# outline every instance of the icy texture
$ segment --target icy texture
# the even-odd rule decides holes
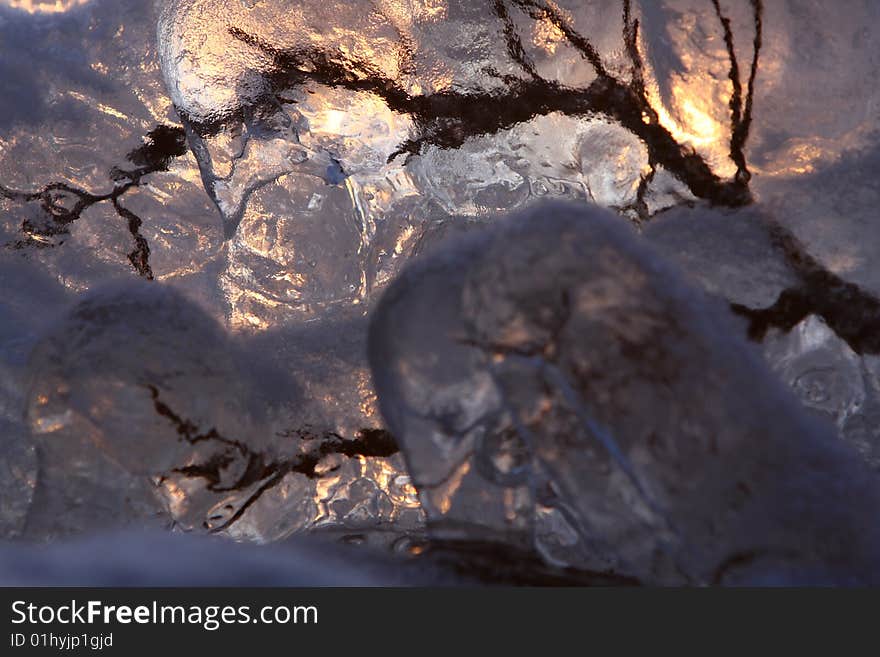
[[[874,469],[880,469],[880,433],[878,429],[878,389],[876,371],[878,358],[858,355],[844,340],[834,334],[820,317],[811,315],[787,334],[777,333],[768,339],[765,345],[766,356],[771,366],[796,393],[804,405],[836,424],[842,437],[854,446]]]
[[[869,0],[828,3],[674,0],[655,2],[380,0],[364,3],[256,1],[145,2],[141,0],[0,0],[0,242],[0,419],[10,504],[3,531],[38,538],[118,524],[160,524],[263,541],[299,531],[321,531],[350,541],[416,547],[423,514],[399,454],[383,431],[366,362],[365,319],[379,293],[412,256],[520,206],[555,197],[594,201],[637,223],[649,241],[712,294],[732,303],[743,321],[733,329],[780,351],[795,368],[829,356],[841,375],[827,381],[829,398],[849,409],[838,430],[876,470],[880,466],[879,315],[876,237],[880,8]],[[234,367],[260,418],[244,437],[253,453],[234,452],[223,476],[233,479],[252,455],[273,466],[235,491],[211,490],[200,458],[188,475],[120,464],[116,441],[97,447],[92,437],[118,425],[112,413],[95,415],[104,428],[63,429],[74,437],[58,450],[51,433],[35,434],[40,474],[24,416],[28,356],[41,336],[56,335],[62,362],[77,362],[57,330],[71,321],[67,308],[98,285],[148,277],[178,291],[184,317],[196,307],[229,330],[181,359]],[[148,398],[89,391],[87,381],[72,416],[81,423],[91,402],[111,399],[146,423],[132,437],[157,429],[155,447],[139,443],[133,453],[170,464],[183,446],[164,451],[180,424],[152,416]],[[577,536],[559,508],[537,503],[534,523],[544,554],[562,564],[579,550]],[[239,411],[236,402],[211,404],[190,419],[195,393],[168,406],[178,420],[206,433]],[[801,336],[825,325],[819,351]],[[160,339],[164,330],[152,325],[133,344]],[[106,357],[108,370],[134,363],[115,353]],[[154,347],[156,358],[175,360],[180,355]],[[25,520],[21,510],[33,496],[35,513]]]
[[[213,206],[205,196],[195,159],[187,153],[184,137],[163,88],[151,26],[155,19],[150,2],[93,0],[87,3],[69,3],[69,11],[48,15],[32,15],[0,7],[0,40],[3,50],[0,67],[8,91],[0,101],[0,204],[4,218],[0,232],[7,259],[32,259],[41,265],[40,269],[66,290],[81,292],[108,280],[126,278],[133,274],[186,280],[197,293],[205,294],[197,275],[216,255],[223,242]]]
[[[189,300],[176,302],[184,316],[190,316],[194,302],[223,322],[230,306],[220,277],[228,248],[215,210],[162,85],[152,28],[156,20],[148,3],[95,1],[52,17],[35,18],[0,7],[3,55],[0,64],[12,94],[0,100],[0,204],[3,211],[0,318],[0,411],[14,423],[22,422],[27,357],[46,326],[68,326],[67,305],[79,295],[110,280],[152,277],[172,286]],[[76,426],[74,440],[59,450],[41,434],[41,482],[28,536],[44,538],[106,525],[157,523],[202,531],[224,525],[215,510],[246,503],[255,493],[253,486],[221,494],[207,490],[205,477],[152,471],[156,463],[143,463],[135,473],[115,462]],[[333,337],[344,323],[325,324],[301,350],[289,354],[289,335],[264,336],[247,360],[268,360],[288,376],[269,380],[256,375],[256,398],[272,401],[271,417],[247,441],[278,445],[278,458],[266,453],[267,462],[299,460],[301,452],[339,444],[349,451],[362,429],[379,431],[379,420],[368,404],[372,397],[363,353]],[[267,487],[264,507],[255,503],[223,532],[265,541],[314,524],[358,531],[384,523],[417,528],[422,518],[398,454],[376,457],[355,455],[326,465],[332,479],[319,485],[304,474],[287,477],[282,488]],[[142,444],[148,455],[178,467],[190,465],[177,448],[164,452],[178,432],[170,418],[160,418],[147,397],[108,397],[119,406],[114,413],[99,416],[101,434],[138,422],[130,437],[156,439]],[[139,322],[144,346],[166,369],[204,357],[217,367],[228,361],[228,345],[196,332],[181,347],[194,342],[198,348],[182,355],[149,342],[178,339],[160,326]],[[181,420],[207,432],[238,412],[233,387],[210,401],[205,390],[203,412],[189,416],[188,400],[168,406]],[[136,388],[126,371],[137,357],[114,353],[104,358],[106,371]],[[109,400],[87,384],[75,393],[81,405]],[[63,336],[50,329],[62,361],[76,361]],[[9,448],[24,459],[9,466],[27,471],[29,448]],[[199,372],[180,372],[184,387],[199,383]],[[247,466],[248,455],[237,454],[228,476]],[[285,489],[315,496],[302,504],[297,495],[276,497]],[[312,255],[332,277],[333,263]],[[100,342],[90,349],[116,351],[114,345]],[[153,477],[169,475],[157,492]],[[268,282],[268,272],[258,269],[255,276]],[[116,341],[126,343],[122,326]],[[27,500],[27,489],[15,493]],[[91,363],[82,372],[96,371]]]
[[[773,305],[781,291],[797,285],[797,277],[777,251],[769,229],[772,223],[757,207],[734,211],[716,208],[701,208],[697,211],[687,207],[678,207],[659,215],[643,228],[642,234],[653,247],[712,295],[746,307],[761,308]]]
[[[382,218],[394,202],[409,195],[429,195],[449,211],[502,209],[528,195],[530,180],[545,190],[555,180],[560,193],[587,194],[590,170],[595,168],[600,193],[612,202],[633,197],[648,156],[626,131],[607,143],[595,137],[597,123],[566,117],[562,101],[559,113],[523,108],[521,116],[495,117],[492,113],[518,111],[509,106],[532,78],[539,90],[558,80],[586,88],[597,76],[577,48],[565,42],[557,23],[580,28],[589,24],[602,36],[596,45],[611,56],[610,67],[623,68],[619,16],[575,3],[542,20],[530,19],[522,9],[492,8],[489,4],[431,0],[405,3],[383,0],[362,5],[281,0],[254,3],[178,1],[166,2],[159,24],[160,55],[166,80],[177,109],[196,127],[195,148],[208,183],[233,230],[250,189],[288,171],[309,172],[335,182],[348,178],[370,223]],[[621,181],[609,180],[601,158],[634,162],[620,169]],[[486,105],[485,117],[471,115],[479,102]],[[561,143],[543,138],[549,131],[565,138]],[[581,168],[580,155],[586,150],[586,166]],[[522,52],[510,52],[518,42]]]
[[[787,334],[768,341],[766,347],[768,360],[784,381],[790,385],[805,405],[821,413],[842,428],[849,418],[861,410],[865,401],[865,383],[862,376],[862,366],[859,357],[841,340],[834,334],[820,318],[811,316]]]
[[[73,308],[33,350],[30,364],[27,415],[31,431],[40,446],[42,464],[38,500],[33,513],[33,523],[48,527],[47,532],[79,531],[88,522],[109,523],[124,522],[159,507],[148,478],[235,451],[213,434],[259,438],[250,421],[240,376],[231,364],[222,330],[178,294],[162,286],[143,283],[93,293]],[[235,463],[229,470],[222,470],[222,476],[236,480]],[[132,491],[126,496],[107,494],[117,487]],[[174,419],[188,418],[185,426]]]
[[[458,0],[380,1],[363,5],[282,0],[239,2],[175,0],[164,3],[158,29],[159,53],[168,90],[183,121],[210,195],[218,205],[232,243],[223,280],[235,321],[262,328],[286,315],[314,314],[327,305],[361,302],[392,276],[428,224],[454,216],[493,215],[545,196],[588,200],[646,218],[657,210],[696,196],[738,205],[748,201],[745,169],[732,181],[737,169],[721,145],[728,109],[719,87],[712,116],[700,113],[697,135],[680,128],[675,103],[659,112],[654,102],[663,94],[651,77],[653,45],[640,41],[637,10],[628,3],[463,2]],[[731,65],[727,51],[704,54],[713,73]],[[710,12],[699,17],[709,31],[720,28],[719,17]],[[656,48],[661,55],[669,45],[659,38]]]
[[[532,544],[547,557],[571,566],[610,569],[653,582],[680,583],[751,581],[772,575],[791,582],[843,582],[880,577],[874,518],[880,508],[880,482],[833,435],[830,426],[807,416],[744,342],[732,337],[726,313],[686,285],[609,214],[549,203],[458,243],[408,268],[386,293],[371,324],[370,353],[383,416],[402,443],[433,532],[439,536]]]
[[[752,200],[747,183],[758,173],[760,191],[771,201],[782,194],[772,185],[835,163],[846,150],[875,140],[877,85],[860,83],[877,75],[876,5],[855,1],[829,16],[824,8],[750,2],[550,3],[543,1],[379,0],[362,5],[284,0],[241,2],[173,0],[164,3],[158,26],[159,53],[168,90],[185,126],[209,193],[220,209],[229,236],[242,221],[228,256],[223,283],[235,323],[262,328],[289,316],[310,316],[328,305],[362,303],[395,273],[426,225],[453,215],[490,216],[546,196],[587,199],[644,220],[664,208],[697,198],[736,208]],[[805,79],[822,99],[803,98]],[[858,112],[842,111],[841,97],[856,104]],[[780,208],[785,226],[791,214]]]
[[[876,471],[880,471],[880,358],[873,356],[864,358],[864,367],[863,372],[866,383],[866,399],[860,413],[855,415],[848,420],[844,427],[844,437],[856,447],[866,460]]]
[[[26,415],[41,456],[39,486],[27,530],[34,539],[152,519],[190,531],[224,532],[234,537],[262,541],[275,540],[304,529],[328,525],[358,529],[394,524],[401,531],[418,529],[421,521],[417,499],[401,468],[395,442],[384,431],[361,431],[358,440],[348,440],[331,432],[317,433],[304,428],[296,432],[273,433],[254,398],[255,380],[239,366],[238,352],[218,325],[171,288],[154,283],[139,283],[97,291],[76,305],[32,350]]]
[[[5,421],[0,421],[0,498],[2,502],[0,509],[0,538],[17,538],[23,533],[28,511],[32,501],[37,479],[37,457],[33,446],[27,439],[27,434],[23,427],[17,426]]]

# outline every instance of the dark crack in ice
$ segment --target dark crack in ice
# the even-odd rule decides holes
[[[318,436],[303,430],[294,433],[301,440],[318,444],[291,458],[279,460],[255,451],[244,442],[224,437],[214,428],[202,432],[190,421],[179,416],[160,399],[158,388],[150,385],[149,390],[157,413],[171,422],[182,440],[188,443],[215,442],[222,446],[221,451],[212,454],[207,461],[176,468],[172,472],[185,476],[205,479],[208,490],[214,493],[226,493],[245,490],[259,483],[257,488],[232,515],[221,524],[209,528],[214,532],[225,531],[242,517],[264,493],[278,485],[288,473],[299,473],[310,479],[320,478],[338,467],[319,473],[317,467],[323,457],[336,454],[351,458],[358,457],[390,457],[400,452],[397,443],[388,432],[380,429],[361,429],[356,439],[347,439],[335,434]],[[223,471],[238,460],[246,462],[241,475],[231,483],[222,486]],[[288,439],[295,436],[291,431],[282,436]],[[166,480],[160,477],[159,486]]]
[[[783,226],[775,224],[771,232],[774,242],[785,257],[786,261],[800,280],[800,284],[782,291],[774,304],[766,308],[750,308],[740,304],[732,304],[732,311],[749,319],[748,333],[751,339],[761,342],[772,327],[788,332],[812,314],[821,317],[836,334],[842,339],[858,354],[880,354],[880,299],[875,295],[831,272],[808,253],[801,241]]]
[[[648,99],[642,76],[642,65],[638,42],[638,19],[631,19],[630,2],[624,2],[623,39],[632,63],[633,81],[625,82],[610,74],[590,40],[575,30],[553,5],[537,0],[494,1],[493,10],[502,23],[508,52],[526,75],[522,77],[488,72],[504,81],[504,89],[488,93],[476,90],[460,93],[452,91],[414,96],[365,61],[347,60],[318,48],[289,51],[278,48],[235,26],[229,28],[230,36],[266,54],[273,61],[272,86],[277,91],[309,82],[352,91],[371,93],[383,99],[392,111],[413,117],[417,133],[388,156],[389,163],[401,154],[418,155],[431,145],[446,149],[460,148],[469,138],[494,134],[537,117],[557,112],[572,116],[600,114],[619,122],[647,145],[651,166],[662,165],[680,179],[698,197],[723,206],[737,207],[753,201],[748,189],[749,174],[742,151],[748,137],[761,42],[761,2],[754,2],[755,46],[744,110],[739,72],[728,20],[718,13],[730,40],[731,78],[735,89],[731,99],[732,123],[731,156],[739,168],[734,181],[724,181],[714,173],[699,154],[680,144],[663,125]],[[539,76],[524,50],[509,11],[516,8],[535,21],[548,20],[595,70],[597,78],[588,88],[574,88]],[[231,119],[225,115],[212,125],[195,125],[202,136],[218,130]]]
[[[36,222],[29,218],[22,221],[21,230],[26,238],[7,245],[7,248],[21,249],[29,247],[44,248],[63,244],[71,224],[79,220],[84,211],[99,203],[110,202],[118,216],[124,220],[136,246],[126,257],[139,276],[152,280],[153,272],[150,263],[150,247],[140,230],[143,223],[142,219],[122,205],[121,200],[126,193],[142,184],[142,179],[150,174],[167,170],[171,160],[186,153],[186,142],[183,128],[160,125],[146,135],[143,146],[130,152],[126,158],[137,167],[133,169],[113,168],[108,175],[114,186],[112,191],[104,194],[93,194],[65,183],[52,183],[37,192],[27,192],[8,188],[0,184],[0,196],[18,203],[38,203],[43,212],[42,221]]]

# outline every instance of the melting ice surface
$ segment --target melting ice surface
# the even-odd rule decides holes
[[[727,327],[730,314],[688,287],[610,213],[571,205],[545,204],[482,230],[405,269],[377,307],[370,330],[370,357],[384,418],[401,442],[434,535],[455,539],[477,538],[532,545],[548,559],[569,566],[637,575],[641,581],[671,584],[756,581],[769,576],[792,582],[846,582],[852,577],[877,578],[880,537],[872,520],[880,503],[880,480],[835,437],[830,423],[814,421],[768,371],[767,364]],[[811,367],[835,367],[815,343],[800,350],[799,376],[818,389]],[[828,395],[846,395],[840,382],[825,382]],[[834,411],[845,405],[837,399],[829,405]]]
[[[0,392],[2,528],[3,535],[43,539],[121,525],[154,525],[266,542],[299,532],[330,531],[351,542],[377,542],[415,551],[435,503],[424,490],[419,498],[397,445],[380,416],[366,355],[367,314],[407,261],[461,232],[547,198],[602,205],[615,211],[673,264],[742,317],[737,330],[763,344],[767,361],[817,418],[823,418],[876,469],[880,427],[880,269],[876,268],[878,183],[878,6],[851,0],[836,8],[792,2],[703,1],[378,0],[355,3],[302,0],[214,0],[31,2],[0,0],[0,69],[7,92],[0,100]],[[499,508],[523,526],[539,526],[539,549],[548,562],[596,567],[598,562],[571,557],[581,548],[569,522],[550,504],[519,512],[532,503],[517,484]],[[480,495],[479,481],[460,495]]]

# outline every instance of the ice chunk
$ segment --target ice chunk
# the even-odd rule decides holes
[[[50,441],[76,425],[75,435],[89,436],[114,460],[133,473],[152,474],[175,466],[198,450],[198,439],[187,440],[186,429],[175,422],[175,416],[187,418],[193,425],[215,427],[219,434],[241,435],[249,432],[248,393],[222,330],[190,302],[166,286],[132,283],[91,293],[70,312],[35,349],[31,357],[28,415],[32,431]]]
[[[694,208],[682,206],[671,209],[654,218],[643,228],[642,235],[659,253],[674,264],[709,293],[729,302],[752,308],[771,307],[782,291],[797,285],[798,279],[787,263],[784,255],[774,243],[771,232],[772,220],[760,206],[733,211],[714,208]]]
[[[239,447],[223,436],[245,436],[259,445],[260,433],[254,429],[246,386],[237,370],[224,334],[217,325],[178,293],[164,286],[146,283],[117,286],[91,293],[62,318],[36,346],[30,357],[27,420],[41,453],[40,488],[34,514],[43,517],[47,529],[55,523],[77,532],[94,523],[117,523],[160,512],[149,478],[215,458],[220,460],[223,477],[235,478],[234,468],[243,466],[223,459]]]
[[[711,292],[772,319],[808,298],[806,314],[782,317],[783,331],[814,314],[859,357],[859,372],[836,359],[848,349],[829,338],[820,349],[847,375],[831,387],[844,393],[841,432],[876,469],[879,421],[876,355],[878,271],[871,258],[877,205],[878,6],[869,0],[852,0],[842,12],[834,6],[676,0],[625,3],[429,0],[359,3],[280,0],[173,0],[154,3],[138,0],[0,1],[0,75],[8,92],[0,102],[0,384],[0,416],[13,426],[22,420],[23,361],[44,321],[67,324],[58,314],[74,296],[111,280],[153,275],[237,330],[248,361],[273,360],[286,379],[235,369],[271,416],[265,429],[218,428],[213,408],[195,409],[186,376],[173,397],[158,399],[169,416],[151,417],[150,397],[119,397],[119,416],[93,415],[115,430],[156,436],[157,446],[135,475],[119,461],[129,451],[95,444],[92,432],[76,428],[86,413],[63,402],[36,415],[38,434],[40,473],[26,535],[43,536],[120,523],[173,522],[180,528],[269,541],[294,531],[337,531],[353,539],[420,527],[421,513],[399,453],[376,457],[361,453],[381,427],[363,355],[363,314],[407,260],[448,236],[542,198],[588,199],[642,223],[647,238]],[[425,503],[478,523],[491,516],[492,530],[523,537],[553,563],[592,563],[574,515],[558,493],[515,484],[507,498],[488,493],[485,509],[440,491]],[[502,412],[491,458],[480,461],[477,476],[510,483],[521,480],[522,443]],[[164,447],[181,429],[191,437],[212,433],[247,447],[240,449],[212,438],[197,455]],[[770,245],[758,219],[785,226],[805,248],[781,254]],[[748,172],[760,209],[726,208],[748,202]],[[799,327],[782,339],[786,350],[801,350]],[[462,477],[460,491],[481,487],[473,472]],[[150,458],[172,470],[148,476]],[[812,263],[805,273],[780,261]],[[534,504],[534,517],[509,519]],[[696,199],[709,199],[717,206],[708,213]],[[176,361],[177,351],[150,351]]]
[[[401,442],[434,533],[529,544],[554,561],[582,567],[604,567],[656,582],[731,582],[776,576],[785,581],[848,581],[878,578],[877,546],[880,539],[872,521],[880,503],[880,484],[826,425],[802,413],[796,400],[776,381],[756,351],[740,339],[728,313],[686,285],[626,228],[599,210],[548,203],[413,264],[385,294],[371,324],[370,355],[383,415]],[[830,545],[825,536],[847,537]]]
[[[219,533],[260,542],[278,540],[293,533],[321,529],[373,531],[394,526],[399,534],[421,530],[421,509],[393,439],[383,430],[369,427],[379,422],[372,410],[358,412],[370,390],[364,387],[353,401],[339,396],[340,384],[332,388],[302,362],[288,378],[252,363],[247,368],[226,333],[185,297],[166,286],[144,283],[114,287],[86,295],[36,346],[31,356],[27,419],[41,451],[40,481],[29,531],[35,537],[52,537],[102,526],[169,524],[186,531]],[[334,374],[358,378],[351,362]],[[334,376],[329,352],[322,360],[326,376]],[[307,389],[298,395],[298,374],[308,378]],[[272,419],[267,418],[263,406],[272,406]],[[363,345],[355,333],[354,344]]]
[[[804,404],[830,419],[842,429],[850,417],[861,410],[865,401],[865,384],[863,380],[861,360],[844,341],[834,334],[820,317],[810,316],[788,333],[768,339],[765,348],[767,359],[771,366],[794,391]]]

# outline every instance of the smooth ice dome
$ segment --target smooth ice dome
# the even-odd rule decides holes
[[[237,348],[224,330],[195,305],[168,286],[143,282],[94,291],[60,318],[32,350],[28,369],[27,420],[40,455],[39,486],[33,495],[36,475],[27,468],[34,447],[12,435],[4,468],[16,476],[7,484],[16,488],[3,527],[10,536],[34,497],[27,534],[33,538],[55,537],[96,527],[142,523],[175,527],[188,532],[222,533],[234,538],[266,542],[313,528],[382,530],[390,544],[408,532],[418,531],[422,524],[419,503],[402,466],[396,442],[381,429],[370,429],[364,416],[348,418],[357,428],[345,430],[346,410],[335,405],[333,418],[321,418],[321,374],[298,364],[309,394],[297,398],[297,379],[257,380],[271,371],[243,367]],[[290,403],[292,416],[266,418],[269,397]],[[333,352],[324,355],[328,369]],[[336,421],[326,429],[317,423]],[[286,389],[271,389],[280,381]]]
[[[529,544],[564,565],[608,569],[657,583],[743,582],[772,575],[793,582],[849,582],[880,577],[879,536],[872,519],[880,508],[880,481],[836,438],[830,425],[811,418],[776,381],[755,350],[733,336],[729,314],[687,284],[611,215],[593,208],[548,203],[491,226],[411,265],[388,289],[377,310],[370,329],[370,356],[383,415],[401,442],[435,534]],[[555,515],[554,545],[541,544],[546,525]]]
[[[28,365],[27,421],[40,453],[40,475],[31,528],[35,535],[81,531],[91,524],[127,523],[143,517],[160,517],[162,506],[156,490],[164,479],[203,461],[218,460],[218,480],[234,481],[248,464],[232,458],[240,448],[226,435],[258,446],[263,436],[252,419],[248,388],[237,369],[221,327],[174,290],[160,285],[141,282],[97,290],[76,304],[34,347]],[[177,504],[186,506],[182,491],[177,491]]]
[[[74,425],[79,425],[78,436],[90,436],[95,444],[126,469],[139,474],[155,474],[179,462],[198,445],[187,441],[175,417],[184,418],[195,427],[216,427],[219,433],[235,435],[247,432],[249,412],[247,393],[221,328],[171,288],[155,284],[137,283],[98,291],[81,301],[36,347],[31,355],[28,418],[32,432],[50,441]]]

